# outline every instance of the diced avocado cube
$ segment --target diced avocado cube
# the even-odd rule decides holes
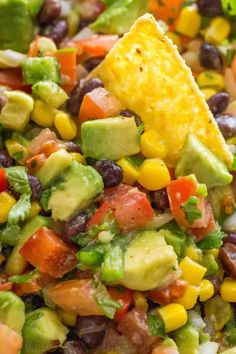
[[[174,281],[179,274],[178,269],[177,257],[172,246],[167,245],[164,236],[164,230],[157,231],[140,231],[129,246],[125,254],[124,267],[124,278],[118,282],[123,285],[134,290],[147,291],[159,287],[164,287]]]
[[[12,292],[8,291],[0,291],[0,323],[2,323],[6,325],[15,331],[19,333],[20,333],[23,327],[25,320],[25,306],[23,301],[17,296]]]
[[[33,24],[28,6],[28,0],[1,0],[0,3],[0,49],[4,50],[7,49],[11,49],[20,52],[26,53],[34,35]]]
[[[29,314],[25,322],[22,333],[23,337],[23,343],[22,354],[43,354],[48,351],[54,349],[61,347],[65,340],[68,330],[60,321],[56,312],[48,308],[40,308]]]
[[[148,11],[148,0],[117,0],[112,2],[107,8],[98,18],[95,22],[90,25],[90,28],[96,32],[107,33],[113,33],[122,34],[128,31],[137,18],[144,14]]]
[[[219,267],[217,261],[215,259],[214,255],[209,253],[206,253],[203,257],[202,264],[206,269],[207,267],[207,271],[205,275],[207,277],[216,275],[216,271],[217,272]]]
[[[230,196],[232,199],[233,203],[235,203],[235,200],[233,191],[231,185],[225,185],[227,186],[222,186],[213,188],[208,191],[208,197],[214,216],[217,220],[221,220],[224,216],[225,214],[223,202],[225,197]]]
[[[233,318],[233,310],[230,303],[229,303],[225,301],[218,295],[208,300],[204,303],[204,311],[206,318],[206,319],[210,320],[213,326],[216,331],[220,331],[226,324],[228,322]]]
[[[57,108],[64,104],[68,97],[67,93],[59,86],[55,83],[51,81],[40,81],[36,83],[35,83],[32,88],[32,92],[35,97],[40,99],[42,100],[51,107],[53,108]]]
[[[8,99],[6,104],[3,108],[0,115],[0,124],[5,128],[18,131],[22,131],[25,127],[29,120],[30,114],[33,109],[34,102],[31,96],[21,91],[5,91],[5,95]]]
[[[89,166],[85,166],[75,161],[73,161],[69,168],[65,172],[62,176],[62,182],[58,184],[56,189],[52,193],[48,203],[48,209],[52,211],[52,216],[54,220],[60,220],[65,221],[75,214],[79,211],[87,207],[92,203],[94,199],[102,193],[103,189],[103,183],[102,178],[95,169]]]
[[[58,83],[61,81],[60,78],[60,72],[58,62],[56,58],[50,57],[32,57],[34,58],[29,58],[24,62],[22,66],[23,72],[23,76],[25,84],[34,84],[40,81],[50,80],[55,82]]]
[[[181,257],[183,254],[185,248],[186,240],[186,236],[184,235],[173,234],[173,233],[167,230],[166,229],[164,236],[167,244],[172,246],[174,250],[178,257]]]
[[[31,16],[37,16],[37,15],[39,12],[43,4],[43,0],[28,0],[28,4],[29,10],[31,14]]]
[[[96,159],[103,159],[118,160],[126,156],[137,154],[140,150],[140,131],[135,122],[135,118],[114,117],[116,118],[110,118],[87,121],[82,124],[81,129],[81,136],[84,155]]]
[[[177,177],[192,174],[196,176],[198,182],[206,184],[208,188],[210,188],[229,184],[232,180],[232,175],[228,171],[225,165],[212,153],[210,149],[203,144],[198,139],[194,134],[190,134],[187,139],[181,152],[180,157],[176,165],[175,174]]]
[[[66,150],[62,149],[59,150],[55,152],[56,153],[51,154],[36,174],[43,186],[45,186],[50,183],[66,170],[66,169],[71,163],[73,158],[72,157]]]
[[[177,330],[176,331],[174,335],[174,339],[177,345],[179,352],[179,354],[196,354],[198,353],[199,343],[199,332],[189,324],[186,324],[186,325]]]

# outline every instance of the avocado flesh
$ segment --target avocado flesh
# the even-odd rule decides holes
[[[125,157],[139,153],[140,149],[140,134],[139,129],[136,125],[134,118],[114,117],[116,118],[110,118],[87,121],[81,125],[81,129],[82,147],[84,155],[96,159],[103,159],[118,160]]]
[[[229,184],[232,180],[232,175],[228,171],[224,163],[219,160],[206,146],[202,144],[194,134],[190,134],[187,139],[185,144],[181,152],[180,158],[177,163],[176,167],[175,172],[176,177],[184,176],[186,175],[193,174],[197,177],[198,182],[206,184],[207,187],[210,188]]]
[[[25,322],[22,333],[23,337],[23,343],[22,354],[43,354],[48,351],[52,349],[60,347],[65,342],[68,329],[59,321],[57,313],[48,308],[41,308],[29,314]]]
[[[75,161],[73,161],[69,168],[65,172],[62,176],[62,182],[58,184],[56,190],[52,192],[51,196],[48,203],[48,209],[52,211],[52,219],[57,220],[65,221],[71,217],[79,211],[87,207],[92,203],[94,199],[102,193],[103,189],[103,183],[102,178],[95,169],[91,168],[93,167],[83,165]]]
[[[95,22],[90,25],[90,28],[96,32],[116,34],[122,34],[128,31],[133,24],[137,18],[144,14],[148,11],[148,0],[117,0],[108,7],[98,18]]]
[[[23,301],[17,296],[12,292],[6,291],[0,291],[0,323],[2,323],[6,325],[16,332],[20,333],[23,327],[25,320],[25,306]]]
[[[34,35],[33,24],[30,14],[28,6],[28,0],[1,0],[0,3],[0,49],[2,50],[11,49],[20,52],[26,53],[32,40]]]
[[[165,231],[161,230],[159,232],[153,231],[145,231],[139,232],[129,246],[125,254],[124,267],[124,277],[119,283],[131,289],[136,290],[145,291],[160,287],[166,286],[175,280],[179,274],[178,269],[177,256],[172,246],[167,245],[165,238]]]
[[[174,335],[174,340],[177,345],[179,352],[179,354],[196,354],[198,353],[199,343],[199,335],[198,331],[189,324],[186,324],[186,325],[177,330]]]

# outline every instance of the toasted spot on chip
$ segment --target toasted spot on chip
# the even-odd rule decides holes
[[[155,129],[158,134],[158,138],[168,151],[165,161],[170,166],[174,166],[188,134],[193,133],[205,144],[223,161],[229,165],[232,165],[232,156],[218,128],[214,118],[209,110],[204,98],[195,82],[191,72],[178,52],[176,46],[165,36],[160,27],[152,15],[146,14],[138,19],[129,32],[123,36],[113,48],[102,63],[91,74],[98,77],[104,82],[106,88],[115,94],[125,108],[129,108],[140,115],[145,125],[145,130]]]

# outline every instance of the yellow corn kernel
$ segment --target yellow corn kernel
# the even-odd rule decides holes
[[[72,159],[82,164],[87,164],[87,163],[83,155],[79,153],[70,153],[70,154],[72,157]]]
[[[60,135],[63,139],[68,140],[74,139],[77,133],[77,127],[75,123],[68,113],[60,112],[58,113],[57,113],[55,117],[54,124]]]
[[[78,14],[74,11],[71,11],[68,16],[67,23],[68,21],[68,33],[69,37],[71,37],[75,35],[78,32],[79,18]]]
[[[13,139],[8,139],[5,141],[5,145],[8,152],[10,156],[14,159],[20,164],[24,164],[24,162],[28,155],[28,151],[27,148],[15,140]]]
[[[211,254],[217,259],[219,255],[219,249],[215,248],[211,249],[206,252],[209,254]]]
[[[214,89],[218,91],[220,91],[224,88],[225,84],[224,77],[223,75],[213,70],[207,70],[209,71],[204,71],[200,73],[197,77],[197,83],[200,88],[200,89],[209,87]]]
[[[9,194],[6,192],[1,192],[0,195],[0,223],[4,223],[7,222],[8,218],[8,214],[9,214],[11,208],[16,204],[16,200]]]
[[[125,158],[123,158],[119,160],[118,159],[117,163],[123,170],[124,175],[123,178],[123,182],[129,184],[129,185],[133,185],[137,180],[139,173],[138,168],[137,168]]]
[[[180,35],[179,35],[176,33],[171,31],[167,31],[166,35],[172,40],[173,44],[177,46],[178,49],[181,53],[182,47],[181,39]]]
[[[230,24],[225,18],[221,17],[215,17],[211,22],[205,33],[205,38],[206,42],[213,44],[218,44],[225,40],[228,36],[230,32],[231,28]]]
[[[181,10],[179,18],[176,29],[177,31],[178,32],[182,34],[192,38],[196,37],[199,31],[201,22],[201,17],[197,10],[196,6],[186,6]]]
[[[158,138],[157,132],[154,130],[150,130],[145,132],[144,132],[141,137],[140,144],[141,151],[144,156],[148,158],[163,158],[167,155],[167,151],[166,147],[162,144]]]
[[[199,294],[199,298],[201,302],[207,301],[209,299],[214,295],[214,288],[213,283],[206,279],[203,279],[200,286]]]
[[[38,215],[42,209],[40,205],[37,201],[33,201],[31,204],[31,206],[29,214],[27,217],[27,219],[30,219]]]
[[[51,127],[53,124],[55,116],[56,110],[50,107],[40,100],[35,100],[33,110],[31,114],[31,118],[34,122],[43,127]]]
[[[211,97],[217,93],[217,91],[215,89],[211,88],[202,88],[201,91],[204,96],[205,99],[207,100]]]
[[[154,190],[158,190],[165,187],[170,181],[170,176],[169,171],[167,167],[164,162],[160,159],[156,158],[157,159],[148,159],[143,162],[141,166],[139,171],[138,182],[145,188],[152,191]]]
[[[69,312],[61,308],[57,310],[57,312],[59,316],[64,324],[69,326],[74,327],[76,323],[76,316],[77,318],[76,314]]]
[[[147,312],[148,308],[148,305],[147,300],[144,294],[138,291],[135,291],[134,294],[134,303],[136,308],[139,309],[143,310],[143,311]]]
[[[192,261],[189,257],[185,257],[180,263],[179,266],[182,272],[182,278],[187,281],[188,281],[188,283],[192,285],[199,286],[207,270],[206,268],[196,262]]]
[[[187,248],[186,247],[185,256],[189,257],[191,260],[199,263],[202,261],[202,253],[201,249],[198,248],[193,246],[189,246]]]
[[[188,284],[186,287],[184,295],[175,300],[175,302],[180,304],[183,305],[186,310],[188,310],[194,307],[197,302],[197,299],[199,295],[199,287],[198,287]]]
[[[228,277],[224,279],[222,284],[221,287],[221,291],[220,289],[222,299],[228,302],[236,302],[236,279],[235,279]]]
[[[183,326],[187,321],[188,315],[187,317],[187,312],[183,305],[175,303],[173,303],[157,309],[157,311],[160,315],[164,323],[165,327],[165,329],[167,333],[175,330]]]

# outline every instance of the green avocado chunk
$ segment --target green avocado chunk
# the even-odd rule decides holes
[[[0,322],[6,325],[15,331],[19,333],[20,333],[23,327],[25,320],[25,306],[23,301],[17,296],[13,293],[9,291],[0,291]]]
[[[177,330],[176,331],[174,335],[174,339],[177,345],[179,352],[179,354],[196,354],[198,353],[199,343],[199,333],[194,327],[189,324],[186,324],[186,325]]]
[[[22,64],[24,84],[34,84],[38,82],[39,81],[43,81],[47,80],[59,83],[61,79],[60,78],[60,74],[59,65],[57,59],[52,57],[30,57]]]
[[[148,0],[118,0],[113,2],[112,2],[110,6],[101,14],[95,22],[90,25],[90,28],[96,32],[107,33],[113,33],[122,34],[128,31],[133,24],[137,18],[144,14],[148,11]]]
[[[33,96],[34,96],[42,100],[51,107],[53,108],[57,108],[64,104],[68,97],[67,93],[59,86],[54,82],[50,81],[40,81],[33,85],[32,90]]]
[[[203,144],[198,139],[194,134],[190,134],[187,139],[181,152],[180,158],[177,163],[176,167],[175,172],[176,177],[184,176],[186,175],[193,174],[197,177],[198,182],[203,183],[209,188],[225,185],[229,184],[232,180],[232,175],[228,171],[225,165]]]
[[[167,245],[165,238],[165,231],[161,230],[157,232],[148,230],[139,232],[129,246],[125,254],[124,267],[124,274],[123,279],[119,280],[119,283],[131,289],[136,290],[145,291],[160,287],[166,286],[175,280],[179,274],[178,269],[177,256],[172,246]]]
[[[1,0],[0,3],[0,50],[11,49],[20,52],[27,53],[29,45],[32,40],[34,35],[33,24],[28,6],[28,0]]]
[[[92,203],[94,199],[102,193],[103,189],[103,183],[102,178],[95,169],[91,168],[93,167],[83,165],[75,161],[73,161],[69,168],[65,172],[62,176],[62,180],[52,192],[48,204],[48,209],[52,211],[52,216],[54,220],[58,220],[65,221],[71,217],[77,212],[87,207]]]
[[[43,354],[48,351],[62,346],[62,345],[66,339],[66,337],[68,330],[60,321],[56,313],[52,310],[48,308],[40,308],[33,312],[28,315],[25,322],[22,333],[23,337],[23,343],[22,354]]]
[[[136,125],[134,118],[114,117],[116,118],[110,118],[87,121],[82,124],[81,129],[82,146],[84,155],[96,159],[105,159],[116,160],[139,153],[140,149],[140,129]]]

